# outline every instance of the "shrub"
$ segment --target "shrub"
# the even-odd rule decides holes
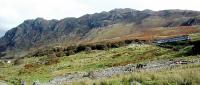
[[[200,41],[196,42],[194,42],[193,45],[194,45],[192,49],[192,53],[195,54],[200,54]]]
[[[135,38],[134,42],[140,43],[140,40],[136,39]]]
[[[79,45],[76,50],[76,52],[86,51],[87,46],[85,45]]]
[[[53,52],[60,52],[60,50],[57,46],[56,48],[53,48]]]
[[[42,65],[40,64],[45,65],[50,65],[59,63],[59,57],[57,57],[56,53],[51,54],[47,55],[47,57],[44,57],[40,58],[39,62],[36,64]]]
[[[23,68],[32,70],[38,68],[39,68],[39,64],[27,64],[23,66],[25,67]]]
[[[56,57],[61,57],[65,56],[65,53],[63,52],[58,52],[54,55],[56,55]]]
[[[86,52],[90,52],[92,50],[91,47],[86,47],[85,50]]]
[[[46,65],[50,65],[59,63],[59,58],[49,58],[45,64]]]
[[[118,48],[119,47],[118,43],[111,43],[111,48]]]
[[[67,56],[75,54],[75,51],[71,50],[67,51],[65,51],[65,55]]]
[[[96,48],[97,50],[96,45],[88,45],[91,49],[92,50],[96,50]]]
[[[125,42],[124,40],[125,44],[129,44],[133,43],[133,40],[125,40]]]
[[[64,51],[68,51],[73,50],[71,51],[76,51],[77,47],[78,46],[70,46],[68,47],[66,48],[68,49],[64,49]]]
[[[59,59],[56,55],[55,53],[48,55],[47,59],[46,60],[45,65],[50,65],[59,63]]]
[[[64,48],[63,52],[64,50],[63,54],[67,56],[75,54],[77,50],[77,46],[70,46],[66,48]]]
[[[38,51],[33,54],[33,56],[38,57],[43,56],[48,54],[49,52],[41,50]]]
[[[18,59],[14,60],[14,65],[19,65],[23,63],[22,59]]]
[[[117,42],[119,46],[125,46],[125,41],[120,41],[118,42]]]
[[[106,44],[97,44],[96,47],[97,50],[107,50],[108,48]]]

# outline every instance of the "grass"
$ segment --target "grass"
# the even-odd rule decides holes
[[[51,79],[52,77],[53,76],[49,75],[50,73],[46,70],[48,69],[43,69],[43,67],[39,67],[38,69],[34,68],[29,69],[25,69],[24,66],[20,65],[21,66],[18,66],[9,65],[7,66],[3,68],[2,67],[0,71],[2,78],[0,80],[3,80],[9,83],[11,84],[9,85],[17,85],[22,81],[20,80],[25,80],[27,83],[28,84],[30,85],[33,81],[40,80],[41,82],[45,82]]]
[[[44,64],[45,60],[50,60],[48,59],[49,57],[48,56],[38,57],[24,58],[22,62],[24,62],[22,64],[18,65],[13,65],[3,66],[5,67],[1,69],[0,73],[4,75],[2,80],[12,83],[19,83],[19,80],[26,80],[28,84],[38,80],[41,82],[45,82],[53,78],[53,77],[63,75],[68,73],[83,72],[87,72],[95,70],[104,69],[108,67],[125,65],[131,63],[139,63],[151,60],[166,58],[173,57],[168,54],[174,51],[167,49],[158,47],[151,45],[144,45],[134,44],[132,45],[118,48],[106,50],[104,51],[96,50],[88,52],[83,52],[73,55],[69,56],[59,57],[59,61],[60,62],[49,65]]]
[[[55,72],[55,74],[60,75],[65,74],[65,72],[73,72],[86,71],[90,71],[94,70],[103,69],[108,67],[125,65],[131,63],[136,63],[145,61],[150,60],[156,58],[160,58],[156,56],[152,56],[152,55],[157,54],[158,56],[163,54],[169,52],[170,50],[160,48],[148,45],[141,45],[143,46],[133,47],[124,47],[113,49],[112,49],[105,51],[93,51],[90,53],[84,52],[80,53],[70,56],[62,57],[60,63],[55,67],[59,68],[63,68]],[[111,61],[113,62],[110,62]],[[79,68],[76,68],[77,67]]]
[[[189,26],[171,27],[159,27],[153,28],[149,27],[143,28],[138,28],[132,24],[126,24],[120,23],[122,24],[115,24],[115,25],[100,29],[94,29],[89,32],[86,36],[88,38],[80,42],[84,43],[86,42],[90,43],[104,41],[118,41],[126,39],[134,39],[147,40],[151,40],[164,38],[177,36],[184,35],[199,33],[200,31],[200,27],[198,26]]]
[[[193,33],[195,34],[190,34],[191,38],[192,36],[192,41],[199,41],[200,40],[199,35],[200,37],[200,33]]]
[[[136,83],[140,83],[143,85],[199,85],[200,81],[200,65],[184,65],[186,66],[181,66],[174,69],[168,69],[157,71],[144,71],[133,73],[124,74],[120,75],[116,75],[110,78],[99,79],[95,80],[86,79],[82,81],[72,83],[74,84],[72,85],[131,85],[132,82],[133,84],[133,80]]]
[[[51,57],[46,56],[36,57],[25,58],[21,60],[21,64],[19,65],[5,64],[0,64],[0,80],[6,81],[7,82],[11,85],[15,85],[19,84],[21,80],[25,80],[26,81],[28,85],[33,84],[31,83],[38,80],[41,82],[46,82],[50,80],[56,76],[61,76],[67,74],[79,72],[90,72],[90,71],[103,69],[114,66],[120,66],[130,64],[143,63],[148,61],[152,61],[156,60],[165,59],[184,58],[188,58],[195,59],[194,57],[188,57],[187,52],[190,52],[192,47],[189,45],[190,46],[179,47],[179,51],[175,51],[171,49],[164,48],[153,45],[141,44],[131,44],[131,45],[118,48],[116,48],[105,50],[96,50],[85,52],[81,52],[74,55],[59,57],[57,57],[58,61],[52,61]],[[185,80],[190,81],[186,78],[192,78],[191,82],[188,82],[193,84],[200,83],[196,81],[200,78],[195,75],[192,73],[197,73],[197,75],[199,75],[198,71],[200,70],[199,66],[195,66],[195,68],[190,67],[186,68],[181,68],[173,70],[170,70],[158,72],[142,72],[135,74],[133,73],[134,76],[128,75],[120,75],[120,76],[107,79],[103,80],[99,80],[95,81],[97,84],[105,84],[110,83],[115,85],[121,83],[120,81],[124,81],[125,84],[125,85],[131,83],[129,82],[125,82],[126,81],[130,81],[130,79],[133,79],[145,85],[159,84],[160,85],[180,85],[179,81],[181,82]],[[193,40],[200,40],[198,36],[200,34],[196,33],[191,35]],[[193,77],[183,76],[181,75],[186,75],[190,73],[195,76]],[[93,82],[95,82],[93,81],[88,80],[81,83]],[[178,79],[177,82],[172,80],[173,79]],[[173,78],[170,81],[170,79],[171,75]],[[177,74],[179,73],[184,73],[182,74]],[[173,75],[175,76],[174,78]]]

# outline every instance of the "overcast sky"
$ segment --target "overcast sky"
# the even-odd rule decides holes
[[[175,9],[199,10],[200,10],[200,0],[0,0],[0,34],[1,32],[0,37],[2,34],[2,30],[5,31],[14,27],[18,25],[27,19],[34,19],[38,17],[42,17],[46,19],[60,19],[68,17],[77,17],[81,16],[85,14],[89,14],[97,12],[106,11],[108,11],[115,8],[131,8],[139,10],[149,9],[154,10]]]

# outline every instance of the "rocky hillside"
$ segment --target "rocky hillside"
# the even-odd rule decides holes
[[[78,42],[74,44],[78,44],[82,42],[80,41],[92,40],[98,37],[104,36],[103,34],[101,35],[97,35],[93,33],[94,31],[105,30],[115,28],[117,28],[113,30],[120,30],[121,33],[120,36],[127,35],[132,33],[132,31],[136,30],[159,27],[169,27],[184,26],[188,26],[199,25],[200,23],[200,12],[195,11],[183,10],[170,10],[156,11],[146,10],[140,11],[132,9],[115,9],[108,12],[104,12],[92,14],[88,14],[80,17],[78,18],[67,18],[60,20],[46,20],[42,18],[33,19],[29,20],[25,20],[23,23],[12,29],[5,33],[7,34],[1,38],[0,39],[0,57],[3,58],[6,54],[7,56],[5,57],[11,57],[16,56],[16,53],[20,53],[21,56],[22,52],[25,54],[27,53],[26,51],[36,47],[43,47],[55,44],[64,45],[70,45],[75,42]],[[118,36],[107,33],[107,37],[105,38],[113,38],[118,37]],[[119,33],[117,31],[112,34]]]

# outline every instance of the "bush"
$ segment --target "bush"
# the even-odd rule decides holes
[[[61,57],[65,56],[65,53],[61,51],[62,52],[58,52],[54,55],[56,55],[56,57]]]
[[[135,38],[134,42],[140,43],[140,40],[136,39]]]
[[[59,59],[58,56],[57,58],[55,54],[51,54],[50,57],[48,57],[45,63],[45,65],[50,65],[59,63]]]
[[[111,46],[111,48],[118,48],[120,46],[116,43],[112,43]]]
[[[125,41],[118,41],[120,42],[115,42],[111,43],[111,48],[117,48],[121,46],[125,46]]]
[[[195,54],[200,54],[200,41],[196,42],[194,42],[193,45],[194,45],[192,49],[192,53]]]
[[[88,45],[91,49],[92,50],[96,50],[96,48],[97,50],[96,45]]]
[[[23,63],[22,59],[18,59],[14,60],[14,65],[19,65]]]
[[[125,46],[125,41],[120,41],[118,42],[119,46]]]
[[[53,52],[58,52],[63,51],[63,49],[58,47],[54,47],[56,48],[53,48]]]
[[[73,50],[68,50],[70,51],[65,51],[65,55],[67,56],[76,54],[75,53],[75,51]]]
[[[125,40],[125,42],[124,40],[125,44],[129,44],[133,43],[133,40]]]
[[[88,52],[90,52],[92,50],[91,47],[86,47],[85,51]]]
[[[39,60],[39,63],[36,64],[42,65],[40,64],[45,65],[50,65],[59,63],[59,57],[57,57],[56,53],[52,53],[54,54],[50,54],[46,56],[48,57],[44,57]]]
[[[96,47],[97,50],[107,50],[108,48],[106,44],[97,44]]]
[[[76,51],[77,47],[78,46],[70,46],[68,47],[66,48],[68,49],[64,49],[64,51],[68,51],[73,50],[71,51]]]
[[[70,46],[68,47],[63,50],[65,52],[63,54],[67,56],[75,54],[77,50],[77,46]]]
[[[76,50],[76,52],[87,51],[87,50],[91,50],[92,49],[88,46],[84,45],[79,45]]]
[[[39,68],[40,65],[38,64],[27,64],[23,67],[26,69],[29,69],[33,70],[34,69]]]
[[[36,51],[38,52],[33,53],[33,56],[38,57],[47,55],[49,52],[48,53],[45,49],[45,51],[41,50]]]

